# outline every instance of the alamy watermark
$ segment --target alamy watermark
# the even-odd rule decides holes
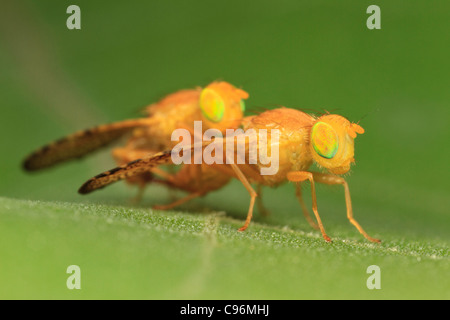
[[[379,6],[375,5],[371,5],[367,8],[366,12],[367,14],[371,14],[368,18],[366,22],[366,24],[367,28],[371,30],[376,29],[381,29],[381,10]]]
[[[66,13],[71,14],[66,21],[66,25],[69,30],[77,29],[81,29],[81,10],[79,6],[75,5],[71,5],[67,7]]]
[[[67,267],[66,273],[71,275],[67,278],[66,283],[67,288],[71,290],[76,289],[81,289],[81,270],[79,266],[77,265],[71,265]]]
[[[367,268],[366,272],[367,274],[371,274],[368,278],[366,282],[366,285],[369,290],[377,289],[381,289],[381,270],[379,266],[375,265],[372,265]]]
[[[200,164],[204,163],[209,165],[214,164],[258,164],[260,167],[260,175],[273,175],[277,173],[279,168],[279,143],[280,131],[277,129],[250,129],[245,131],[242,129],[226,129],[225,138],[222,132],[216,129],[208,129],[203,134],[202,125],[202,121],[194,121],[194,146],[199,146],[205,142],[210,142],[203,148],[198,147],[193,149],[194,155],[190,149],[183,148],[192,144],[192,135],[189,130],[181,128],[174,130],[171,137],[172,141],[180,141],[172,150],[172,162],[175,164]]]

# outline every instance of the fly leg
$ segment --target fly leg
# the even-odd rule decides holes
[[[254,190],[245,176],[236,164],[232,163],[230,163],[230,165],[234,172],[237,177],[248,191],[251,197],[250,204],[247,216],[245,223],[242,227],[237,230],[239,231],[245,231],[250,223],[252,217],[255,200],[257,196],[257,194]]]
[[[130,199],[129,200],[131,204],[135,205],[139,204],[142,200],[144,194],[145,188],[145,183],[140,183],[138,186],[138,191],[136,195]]]
[[[192,193],[188,195],[187,196],[177,200],[172,203],[165,205],[154,205],[153,208],[159,210],[168,210],[185,203],[195,198],[199,197],[203,195],[203,193],[197,192],[196,193]]]
[[[305,204],[302,196],[301,183],[296,183],[296,196],[302,208],[303,213],[307,221],[314,229],[319,230],[319,227],[314,221],[310,215],[308,210]]]
[[[296,171],[294,172],[289,172],[287,175],[287,179],[292,182],[301,182],[307,180],[309,180],[311,184],[312,202],[312,208],[316,218],[318,225],[323,237],[327,242],[331,242],[330,238],[326,233],[320,218],[317,208],[317,204],[314,179],[312,172],[300,171]]]
[[[370,237],[363,229],[355,219],[354,220],[349,188],[347,183],[345,179],[341,177],[330,174],[318,173],[314,172],[313,175],[315,181],[319,183],[331,185],[339,184],[343,185],[345,192],[345,198],[347,210],[347,216],[349,220],[365,238],[372,242],[381,242],[381,240],[374,238]]]
[[[153,167],[155,168],[151,168],[149,171],[158,176],[159,176],[164,179],[167,180],[171,181],[173,177],[173,175],[163,170],[158,167]]]
[[[267,210],[262,201],[262,185],[260,184],[258,184],[257,188],[257,192],[258,196],[256,199],[256,204],[259,212],[262,216],[266,217],[270,215],[270,212]]]

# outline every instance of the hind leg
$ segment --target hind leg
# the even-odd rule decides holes
[[[188,195],[169,204],[165,205],[154,205],[153,208],[159,210],[168,210],[183,204],[195,198],[202,196],[204,194],[196,192],[198,193],[192,193]]]

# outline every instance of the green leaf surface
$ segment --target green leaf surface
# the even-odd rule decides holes
[[[445,241],[422,239],[402,239],[395,235],[383,234],[384,244],[372,244],[361,239],[351,230],[333,230],[333,243],[325,243],[319,233],[255,222],[245,233],[236,231],[242,222],[227,216],[222,212],[199,213],[163,212],[142,208],[61,202],[57,203],[17,200],[2,198],[0,203],[2,207],[0,232],[2,265],[1,279],[2,287],[2,298],[127,299],[323,299],[343,298],[358,299],[448,298],[449,287],[445,277],[449,269],[448,250]],[[81,290],[69,290],[66,286],[66,267],[77,264],[81,270]],[[381,290],[369,290],[366,285],[369,265],[378,265],[382,270]]]

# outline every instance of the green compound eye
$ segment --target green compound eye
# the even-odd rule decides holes
[[[223,100],[219,94],[215,91],[208,88],[202,90],[200,97],[200,107],[203,114],[209,121],[216,122],[220,122],[223,117],[225,109],[225,104]]]
[[[240,101],[240,103],[241,111],[244,112],[245,112],[245,102],[242,98]]]
[[[330,159],[334,157],[338,150],[338,146],[339,142],[338,137],[335,131],[332,126],[324,122],[318,122],[313,126],[311,135],[311,139],[313,147],[317,154],[324,158]]]

